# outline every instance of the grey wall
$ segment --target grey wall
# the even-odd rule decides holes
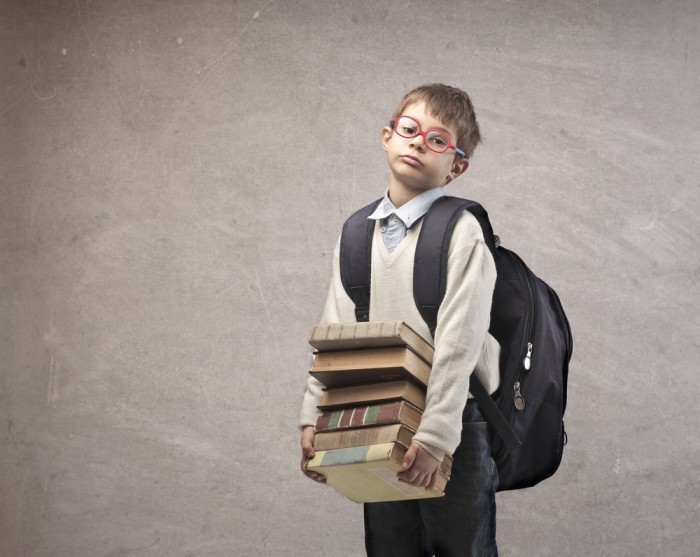
[[[535,489],[499,495],[499,542],[503,556],[697,555],[700,545],[700,466],[698,358],[698,165],[700,114],[698,3],[689,1],[288,1],[1,1],[0,7],[0,556],[342,556],[363,554],[361,508],[301,476],[295,420],[308,367],[307,333],[321,312],[338,228],[350,211],[382,194],[388,179],[378,133],[403,92],[420,83],[442,81],[470,91],[485,137],[467,174],[447,189],[483,201],[501,238],[560,292],[576,335],[566,424],[570,441],[558,475]]]

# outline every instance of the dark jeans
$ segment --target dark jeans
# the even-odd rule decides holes
[[[461,442],[454,455],[451,477],[441,498],[364,504],[365,538],[366,549],[368,557],[467,557],[493,557],[498,555],[496,543],[496,508],[495,495],[498,479],[495,463],[490,456],[490,441],[488,427],[476,404],[469,402],[464,412]]]

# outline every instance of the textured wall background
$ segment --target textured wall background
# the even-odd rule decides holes
[[[700,386],[698,382],[698,185],[700,106],[699,4],[693,0],[487,1],[210,1],[1,0],[0,22],[0,554],[4,556],[342,556],[363,554],[360,508],[298,473],[299,449],[295,422],[308,364],[307,334],[320,313],[330,270],[330,255],[345,216],[384,191],[388,179],[378,133],[405,89],[438,80],[466,88],[473,98],[486,141],[477,151],[468,173],[447,190],[485,203],[500,237],[559,291],[576,333],[567,418],[570,441],[559,474],[535,489],[499,495],[499,541],[503,556],[696,555],[700,546]]]

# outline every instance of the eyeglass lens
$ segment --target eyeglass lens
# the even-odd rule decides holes
[[[441,153],[447,150],[449,144],[451,143],[450,138],[447,134],[436,130],[432,130],[423,135],[427,146],[433,152]],[[397,121],[395,129],[397,134],[406,138],[412,138],[420,135],[422,131],[419,123],[410,117],[402,116]]]

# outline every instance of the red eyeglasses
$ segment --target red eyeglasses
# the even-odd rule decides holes
[[[390,120],[390,127],[400,136],[406,138],[413,138],[419,135],[423,137],[426,147],[430,150],[437,153],[443,153],[448,149],[453,149],[460,157],[465,157],[465,152],[452,143],[450,136],[441,130],[431,129],[423,131],[419,122],[408,116],[401,116]]]

